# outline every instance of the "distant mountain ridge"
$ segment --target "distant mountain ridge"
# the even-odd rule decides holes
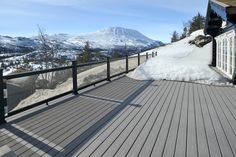
[[[86,40],[90,41],[96,46],[94,47],[110,48],[114,48],[117,46],[124,46],[124,45],[136,47],[145,47],[153,44],[159,46],[161,43],[158,41],[153,40],[145,36],[139,32],[135,30],[127,29],[119,27],[113,27],[105,29],[93,33],[89,33],[78,37],[74,39]]]
[[[161,46],[162,42],[150,39],[139,32],[135,30],[118,27],[112,27],[105,29],[101,30],[91,33],[83,34],[78,36],[66,34],[47,35],[47,38],[54,43],[57,44],[59,49],[66,50],[80,50],[84,46],[86,41],[89,41],[92,48],[95,49],[101,49],[105,50],[114,49],[118,49],[124,47],[125,45],[129,48],[138,49],[146,49]],[[7,52],[24,52],[26,48],[27,51],[36,50],[39,48],[40,43],[37,37],[25,38],[27,37],[18,37],[0,36],[0,53]]]

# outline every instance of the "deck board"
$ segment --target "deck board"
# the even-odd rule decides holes
[[[161,106],[161,107],[158,113],[158,116],[150,131],[150,132],[141,150],[137,150],[139,151],[139,154],[138,155],[142,156],[147,155],[151,155],[152,151],[157,139],[164,121],[169,105],[164,105],[168,98],[168,100],[170,100],[169,96],[170,96],[172,92],[173,94],[173,90],[171,90],[173,87],[174,82],[170,82],[168,87],[167,87],[165,91],[164,89],[160,96],[160,101],[155,105]]]
[[[177,137],[177,142],[176,140],[174,155],[178,157],[185,156],[187,149],[186,150],[187,135],[188,113],[188,100],[189,84],[185,84],[184,92],[182,100],[182,108],[180,120],[179,125],[179,129]]]
[[[166,142],[169,134],[171,123],[173,119],[173,117],[176,107],[176,101],[178,97],[178,93],[180,88],[180,84],[178,81],[176,84],[175,82],[171,89],[174,88],[170,93],[169,92],[166,100],[165,103],[168,104],[167,110],[166,110],[163,121],[162,120],[162,125],[159,132],[158,133],[155,140],[155,144],[152,146],[152,150],[150,155],[153,156],[163,156],[163,152],[165,149]]]
[[[194,85],[193,84],[194,88],[193,94],[194,92],[194,98],[195,110],[196,122],[194,123],[198,124],[196,126],[196,131],[198,152],[198,156],[201,157],[210,157],[209,147],[207,139],[205,124],[203,117],[203,113],[202,112],[200,96],[199,91],[199,86],[195,84]]]
[[[59,157],[66,156],[103,156],[107,157],[114,156],[138,156],[142,157],[151,156],[169,157],[170,156],[181,157],[185,156],[198,157],[211,157],[236,156],[236,88],[232,87],[222,87],[197,84],[188,82],[168,81],[163,80],[157,81],[139,81],[131,79],[127,77],[122,77],[109,83],[106,83],[83,92],[77,96],[66,98],[61,101],[43,108],[38,109],[34,112],[16,119],[7,119],[8,123],[0,126],[0,146],[7,145],[19,156],[23,157],[28,156],[38,157],[39,156],[55,156]]]
[[[157,97],[156,94],[159,93],[159,90],[158,90],[153,93],[153,94],[148,100],[141,109],[139,113],[130,121],[130,125],[123,130],[113,143],[107,150],[104,154],[105,156],[124,155],[127,153],[128,149],[127,148],[133,143],[131,143],[134,138],[135,140],[135,136],[137,136],[140,131],[146,122],[147,122],[148,118],[152,113],[155,109],[156,105],[152,105],[154,104]],[[121,147],[121,146],[126,146],[122,148]],[[121,150],[120,151],[120,152],[117,151]]]
[[[233,154],[230,146],[228,140],[227,136],[226,136],[224,128],[222,128],[222,124],[220,120],[214,107],[215,100],[212,95],[212,92],[209,92],[208,87],[204,86],[203,89],[205,96],[208,97],[208,103],[207,105],[209,114],[214,127],[215,131],[223,156],[227,156],[228,157],[233,156]]]
[[[193,90],[193,84],[190,84],[189,89],[189,91],[188,96],[189,94],[188,101],[188,122],[187,127],[188,125],[187,136],[187,156],[196,157],[198,156],[198,152],[197,137],[196,127],[197,129],[196,119],[195,106],[194,97],[197,95],[194,95]]]
[[[206,138],[208,143],[209,152],[210,156],[214,157],[212,156],[220,157],[222,156],[222,152],[220,147],[219,144],[218,139],[216,135],[215,128],[214,130],[213,124],[210,117],[207,106],[208,106],[207,102],[207,98],[209,98],[210,97],[206,97],[204,92],[202,86],[201,86],[197,88],[199,89],[200,100],[201,104],[200,102],[201,111],[203,118],[203,122],[205,125]]]
[[[127,118],[128,117],[130,117],[138,108],[134,106],[129,106],[122,115],[120,115],[106,127],[99,132],[91,141],[85,144],[84,148],[77,152],[77,155],[83,155],[94,152],[96,148],[112,134]],[[144,94],[139,97],[138,97],[131,103],[136,104],[141,104],[141,102],[146,102],[149,98],[150,94],[147,93],[152,93],[156,90],[155,89],[154,87],[148,87],[144,92]]]
[[[182,105],[184,89],[184,83],[181,83],[180,88],[178,92],[179,92],[178,99],[176,101],[176,107],[174,112],[172,121],[170,126],[169,127],[169,134],[167,139],[166,140],[165,148],[163,150],[163,156],[167,157],[172,156],[174,156],[174,154],[176,146],[177,135],[178,135],[180,119],[182,111]]]

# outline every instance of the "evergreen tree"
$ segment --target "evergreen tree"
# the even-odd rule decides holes
[[[172,35],[171,40],[172,43],[178,41],[179,39],[178,34],[175,30]]]
[[[205,24],[205,17],[203,16],[199,13],[191,19],[193,20],[189,22],[189,30],[188,34],[190,34],[195,31],[201,29],[203,29]]]
[[[200,29],[204,29],[205,23],[205,17],[203,16],[199,13],[197,13],[197,15],[192,18],[193,19],[183,25],[184,27],[183,26],[183,31],[179,37],[178,34],[175,30],[174,33],[172,34],[171,41],[172,42],[174,42],[184,38],[191,34],[191,33]]]
[[[90,46],[89,41],[86,41],[85,45],[83,49],[82,58],[82,62],[85,63],[90,61],[92,56],[91,55],[91,50]]]
[[[188,27],[185,25],[183,29],[182,36],[181,34],[180,39],[185,39],[183,38],[187,37],[188,33]]]

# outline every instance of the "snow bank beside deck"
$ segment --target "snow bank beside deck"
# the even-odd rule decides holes
[[[127,75],[130,77],[139,80],[157,80],[164,79],[169,80],[188,81],[207,84],[228,85],[229,83],[224,78],[209,67],[208,65],[211,64],[212,56],[212,43],[210,43],[201,48],[189,44],[189,41],[195,39],[195,37],[199,35],[203,35],[203,31],[201,30],[193,33],[188,37],[182,40],[172,44],[162,47],[155,49],[149,51],[157,51],[158,55],[155,57],[150,59],[145,63],[141,65],[132,72]]]

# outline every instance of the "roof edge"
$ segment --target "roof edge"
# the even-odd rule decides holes
[[[224,3],[216,0],[210,0],[210,1],[215,3],[225,8],[230,7],[230,5]]]

